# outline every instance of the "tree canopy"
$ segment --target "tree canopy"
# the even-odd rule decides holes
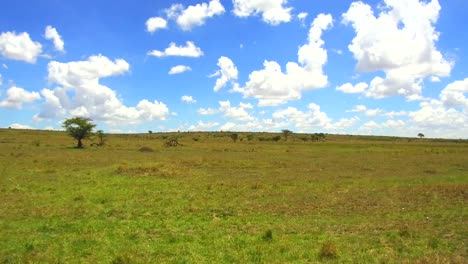
[[[77,148],[83,148],[83,145],[82,140],[89,137],[91,135],[92,131],[96,125],[94,124],[90,118],[80,117],[74,117],[65,120],[62,125],[65,130],[66,130],[68,134],[77,140]]]

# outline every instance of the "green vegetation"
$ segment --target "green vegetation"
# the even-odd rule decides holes
[[[63,122],[63,127],[68,134],[72,137],[77,140],[77,148],[83,148],[83,145],[82,140],[90,137],[92,131],[96,125],[92,123],[92,120],[88,118],[80,117],[75,117],[67,119]]]
[[[64,132],[0,129],[0,263],[318,263],[466,263],[468,238],[468,142],[460,140],[439,140],[408,138],[327,135],[319,141],[309,140],[311,135],[294,133],[286,140],[272,141],[282,133],[237,133],[239,137],[248,139],[232,144],[232,132],[198,133],[106,134],[106,143],[100,147],[89,147],[79,150],[72,147],[74,140]],[[178,147],[165,147],[174,138]]]

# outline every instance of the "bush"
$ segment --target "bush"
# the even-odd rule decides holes
[[[143,147],[138,150],[141,152],[153,152],[154,150],[152,148],[148,147]]]
[[[338,256],[338,253],[336,245],[333,242],[327,241],[322,246],[319,253],[319,256],[321,259],[326,258],[330,259],[339,257]]]

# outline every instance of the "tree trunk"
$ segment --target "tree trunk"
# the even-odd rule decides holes
[[[82,139],[78,139],[77,149],[78,148],[83,148]]]

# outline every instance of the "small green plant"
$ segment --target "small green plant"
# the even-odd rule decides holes
[[[41,141],[37,140],[34,140],[32,143],[33,146],[39,147],[41,145]]]
[[[324,259],[331,259],[336,258],[338,257],[338,253],[336,245],[333,242],[327,241],[322,246],[319,252],[319,258]]]
[[[266,231],[265,232],[262,237],[263,240],[268,242],[273,240],[273,233],[271,229],[269,229]]]

